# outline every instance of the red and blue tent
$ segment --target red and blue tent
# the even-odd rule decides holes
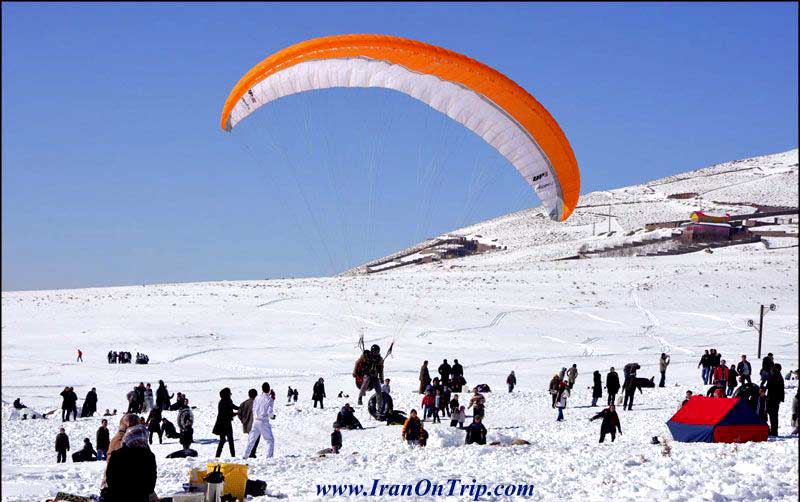
[[[739,443],[751,441],[766,441],[768,436],[768,425],[750,407],[745,400],[734,398],[712,398],[700,396],[694,396],[666,423],[674,439],[683,442],[710,442]]]

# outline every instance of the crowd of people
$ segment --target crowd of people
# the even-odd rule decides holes
[[[171,394],[160,379],[154,392],[151,384],[142,382],[127,393],[128,409],[122,416],[116,433],[112,436],[105,417],[96,433],[94,446],[89,438],[84,438],[81,449],[72,454],[72,462],[107,461],[102,488],[107,500],[114,500],[113,494],[152,491],[155,483],[155,459],[149,447],[156,439],[162,445],[164,437],[180,440],[181,449],[169,454],[168,459],[197,456],[193,448],[194,416],[185,393]],[[464,444],[486,444],[486,384],[475,385],[467,403],[461,404],[460,395],[466,382],[462,365],[455,359],[452,367],[445,359],[438,369],[438,376],[431,378],[426,360],[420,370],[421,415],[413,408],[406,417],[402,411],[388,409],[386,415],[374,416],[390,425],[402,424],[401,439],[411,446],[424,447],[429,436],[424,423],[439,424],[443,418],[450,418],[449,425],[465,431]],[[770,435],[777,435],[779,407],[784,400],[784,385],[780,364],[775,363],[771,352],[762,361],[759,385],[751,380],[752,369],[744,354],[738,364],[729,367],[716,350],[708,349],[701,360],[703,382],[713,384],[706,395],[720,398],[735,397],[745,400],[770,425]],[[275,441],[270,421],[274,419],[275,391],[264,381],[260,391],[249,389],[247,399],[236,405],[230,387],[221,389],[212,433],[219,438],[215,456],[220,458],[227,442],[230,456],[236,456],[232,421],[237,417],[247,438],[243,458],[255,458],[259,444],[266,444],[266,458],[274,456]],[[604,377],[599,370],[592,371],[590,407],[597,407],[605,389],[607,396],[606,407],[590,417],[588,421],[600,420],[600,444],[610,435],[612,443],[623,430],[614,404],[620,392],[624,410],[632,410],[635,393],[645,387],[655,387],[654,379],[640,378],[637,374],[642,367],[637,361],[624,364],[622,378],[612,366]],[[373,400],[383,395],[383,409],[391,404],[391,380],[383,378],[383,360],[376,345],[360,357],[354,371],[360,391],[359,405],[367,391],[374,390]],[[576,363],[553,375],[548,388],[559,421],[565,420],[564,411],[580,374]],[[364,430],[354,408],[346,403],[337,412],[326,453],[340,453],[343,444],[342,430]],[[62,422],[77,419],[77,395],[71,386],[62,391]],[[61,427],[55,441],[56,463],[66,462],[71,443],[65,429]],[[314,382],[311,397],[314,408],[324,409],[323,401],[326,397],[324,379],[319,378]],[[93,388],[87,394],[81,409],[81,417],[92,417],[97,411],[97,390]],[[661,376],[658,386],[664,388],[671,357],[663,352],[657,362]],[[797,433],[799,395],[795,395],[792,407],[793,434]],[[286,395],[289,404],[298,403],[299,389],[289,387]],[[513,392],[517,382],[513,370],[506,379],[509,392]],[[178,411],[174,424],[164,415],[165,411]],[[25,407],[18,398],[13,404],[17,410]],[[695,394],[688,390],[683,405]],[[116,415],[116,408],[113,414],[106,410],[104,417]],[[471,421],[466,422],[471,409]]]
[[[130,352],[122,351],[109,351],[107,355],[108,364],[129,364],[133,361],[137,364],[149,364],[149,356],[146,354],[137,352],[134,360]]]
[[[752,366],[745,354],[741,354],[739,363],[728,366],[726,361],[716,349],[706,349],[697,367],[702,368],[701,377],[705,385],[712,384],[706,392],[706,396],[720,398],[734,397],[745,400],[757,415],[769,423],[769,436],[777,436],[778,430],[780,405],[785,401],[785,387],[781,364],[775,362],[773,353],[769,353],[762,359],[759,374],[760,384],[752,382]],[[792,418],[795,427],[793,434],[797,433],[797,421],[796,404],[797,396],[795,396]]]

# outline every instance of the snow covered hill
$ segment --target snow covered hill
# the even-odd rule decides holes
[[[212,430],[220,388],[231,387],[236,403],[245,399],[247,390],[269,380],[278,394],[275,459],[249,460],[250,477],[267,480],[269,494],[297,500],[319,500],[316,484],[373,482],[411,484],[423,479],[444,483],[451,479],[488,484],[534,484],[534,500],[642,500],[665,497],[674,500],[796,500],[798,496],[798,441],[789,437],[791,404],[798,381],[787,382],[787,399],[781,409],[780,437],[765,443],[737,445],[672,443],[671,453],[649,443],[652,436],[669,437],[664,424],[675,411],[686,390],[704,391],[697,364],[704,348],[717,347],[730,364],[744,354],[755,361],[757,338],[745,320],[757,317],[760,303],[778,305],[765,319],[764,346],[786,370],[798,367],[798,240],[774,247],[757,243],[680,256],[552,261],[602,237],[592,236],[592,227],[607,228],[604,214],[612,203],[612,229],[631,231],[648,222],[685,218],[692,209],[738,213],[756,210],[750,204],[797,207],[798,152],[737,161],[618,190],[587,194],[567,224],[550,223],[539,209],[519,212],[458,231],[500,241],[508,250],[378,274],[291,280],[225,282],[2,293],[2,498],[8,501],[42,500],[58,491],[98,493],[103,464],[56,464],[52,443],[61,420],[11,421],[9,402],[18,397],[35,409],[48,411],[60,406],[59,391],[71,384],[82,398],[91,387],[97,387],[100,408],[126,409],[125,395],[136,383],[165,381],[171,392],[184,391],[195,406],[198,459],[169,460],[164,457],[179,447],[174,439],[152,447],[158,461],[160,496],[179,490],[190,467],[205,465],[217,449]],[[377,423],[360,407],[356,413],[368,430],[344,432],[344,450],[339,456],[317,457],[314,452],[327,446],[338,407],[357,401],[352,376],[359,334],[384,349],[394,340],[394,353],[385,363],[397,409],[419,408],[417,373],[424,358],[436,369],[444,358],[462,362],[468,384],[489,383],[485,423],[491,440],[504,446],[463,446],[463,433],[443,423],[430,426],[429,447],[412,450],[400,441],[400,428]],[[657,375],[657,359],[662,351],[672,355],[665,389],[645,389],[632,411],[620,411],[623,436],[598,446],[599,423],[590,421],[591,374],[638,360],[646,377]],[[554,372],[575,362],[580,373],[563,422],[557,423],[546,388]],[[105,358],[109,349],[148,353],[150,365],[108,365]],[[99,416],[65,424],[73,445],[95,436]],[[312,408],[310,387],[323,376],[328,397],[324,411]],[[283,407],[287,386],[300,388],[300,403]],[[505,391],[505,376],[513,369],[520,383],[512,395]],[[235,420],[236,454],[242,456],[245,438]],[[666,196],[694,192],[697,198],[677,199]],[[74,362],[77,348],[84,351],[84,362]],[[509,446],[516,437],[532,444]],[[351,397],[336,398],[341,389]]]

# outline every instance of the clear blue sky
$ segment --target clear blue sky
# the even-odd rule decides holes
[[[464,53],[505,73],[536,96],[561,124],[574,149],[582,174],[582,192],[627,185],[732,159],[797,148],[798,72],[798,13],[796,3],[674,4],[336,4],[2,4],[2,290],[13,290],[296,276],[323,274],[462,224],[538,204],[516,173],[483,142],[433,111],[400,95],[374,90],[336,90],[290,98],[265,108],[257,119],[228,135],[218,128],[221,106],[234,83],[253,65],[274,51],[308,38],[343,33],[383,33],[416,39]],[[267,137],[288,150],[285,156],[269,146]]]

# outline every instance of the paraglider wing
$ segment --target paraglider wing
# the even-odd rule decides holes
[[[364,34],[332,36],[305,41],[286,48],[268,57],[245,74],[230,93],[223,108],[220,126],[228,131],[260,107],[279,98],[307,91],[339,87],[376,87],[396,90],[423,102],[454,119],[481,137],[507,159],[531,186],[548,209],[551,219],[565,221],[577,205],[580,187],[580,178],[576,159],[562,130],[545,108],[525,90],[503,74],[466,56],[435,46],[397,37]]]

